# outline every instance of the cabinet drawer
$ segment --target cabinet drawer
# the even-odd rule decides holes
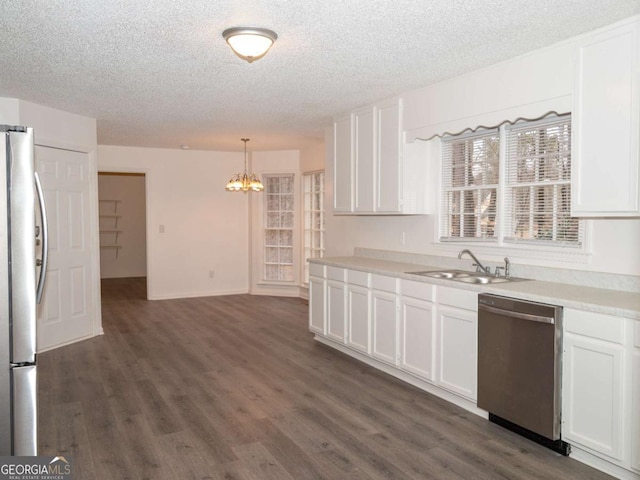
[[[372,274],[372,288],[378,290],[390,292],[396,292],[397,279],[392,277],[382,276],[383,275]]]
[[[365,272],[353,270],[347,270],[347,280],[349,284],[358,285],[366,287],[370,286],[369,285],[369,273]]]
[[[435,286],[427,283],[414,281],[410,280],[402,279],[401,282],[401,294],[404,296],[411,297],[432,302],[434,299],[434,294]]]
[[[478,293],[473,291],[469,291],[455,288],[438,286],[437,289],[437,300],[439,304],[443,304],[474,311],[477,311],[477,299]]]
[[[598,313],[564,308],[564,329],[565,331],[620,344],[624,344],[624,319],[622,318]]]
[[[325,276],[325,269],[324,265],[322,265],[314,263],[310,263],[309,268],[309,272],[310,276],[314,276],[322,278]]]
[[[345,278],[346,270],[342,268],[327,266],[326,269],[326,275],[328,279],[344,282]]]

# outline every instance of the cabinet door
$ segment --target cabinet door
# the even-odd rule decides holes
[[[435,327],[433,303],[421,300],[409,298],[404,298],[401,303],[401,317],[400,326],[401,334],[400,365],[403,369],[430,381],[434,380],[435,348]]]
[[[399,100],[389,104],[381,105],[377,112],[377,123],[378,151],[376,157],[377,186],[376,207],[377,212],[399,212],[401,208],[401,171],[400,138],[401,133],[400,122],[400,113]]]
[[[438,315],[439,343],[438,347],[439,367],[437,382],[442,387],[472,400],[476,400],[477,388],[477,312],[446,306],[438,306]]]
[[[338,120],[334,124],[334,176],[333,180],[334,190],[334,211],[339,213],[343,212],[347,213],[352,211],[353,173],[352,167],[353,163],[353,146],[352,142],[353,134],[353,116],[349,115]]]
[[[619,461],[622,459],[622,421],[623,403],[622,370],[624,350],[622,346],[572,334],[566,333],[564,337],[563,378],[563,436],[565,440],[579,444]]]
[[[368,108],[354,113],[355,123],[355,152],[354,156],[355,182],[355,200],[354,211],[358,212],[369,213],[374,212],[374,170],[375,140],[374,117],[374,108]]]
[[[329,280],[326,287],[327,303],[327,335],[328,337],[341,343],[345,343],[346,333],[346,286],[344,283]]]
[[[369,303],[369,289],[365,287],[356,285],[348,285],[348,330],[347,343],[350,347],[368,354],[370,353],[370,326]]]
[[[631,464],[632,468],[640,473],[640,321],[634,321],[634,349],[632,355],[632,375],[631,422],[632,426],[631,453],[632,451]]]
[[[316,277],[310,277],[309,284],[309,330],[321,335],[326,335],[325,308],[324,280]]]
[[[572,214],[576,216],[621,216],[637,214],[640,210],[639,184],[640,98],[640,23],[636,22],[587,38],[578,48],[573,117],[572,166]]]
[[[398,321],[396,297],[395,293],[376,291],[372,291],[372,308],[373,338],[372,353],[373,357],[391,364],[397,365],[398,339]]]

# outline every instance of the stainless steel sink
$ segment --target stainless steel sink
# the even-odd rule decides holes
[[[410,274],[442,279],[447,279],[472,284],[487,284],[506,283],[516,281],[523,281],[528,279],[509,277],[496,277],[485,274],[486,273],[471,272],[459,270],[442,270],[440,271],[427,271],[405,272],[405,273]]]
[[[484,275],[480,275],[478,276],[472,276],[460,278],[456,278],[454,279],[465,283],[478,284],[487,284],[502,283],[519,280],[523,279],[508,278],[502,277],[492,277]]]
[[[459,270],[446,270],[442,271],[427,271],[409,272],[405,272],[407,273],[435,278],[449,279],[453,279],[461,277],[467,277],[474,274],[472,272],[468,272]]]

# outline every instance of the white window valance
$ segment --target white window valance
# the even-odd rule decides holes
[[[411,143],[417,140],[429,140],[435,137],[442,137],[446,135],[457,135],[482,129],[496,129],[505,124],[514,124],[520,120],[534,121],[552,114],[560,115],[570,113],[572,105],[572,95],[564,96],[524,105],[521,105],[506,109],[483,113],[478,115],[448,121],[405,131],[405,142]]]

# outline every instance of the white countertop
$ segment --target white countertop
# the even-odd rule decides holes
[[[613,290],[534,280],[521,281],[486,285],[476,285],[450,280],[414,275],[407,273],[413,271],[448,270],[442,267],[404,263],[359,256],[346,256],[344,257],[330,257],[311,259],[310,263],[332,266],[397,277],[439,285],[443,285],[463,289],[491,293],[522,299],[534,301],[640,320],[640,294]]]

